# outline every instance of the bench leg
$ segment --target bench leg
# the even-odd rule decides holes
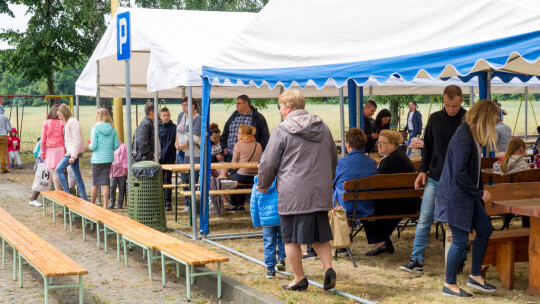
[[[104,224],[103,226],[104,240],[104,252],[107,253],[108,253],[108,235],[107,228]]]
[[[73,232],[72,225],[73,220],[72,216],[72,212],[70,210],[69,213],[69,224],[70,232]]]
[[[221,262],[218,262],[217,265],[217,297],[220,298],[221,298],[221,266]]]
[[[79,304],[83,304],[83,276],[81,275],[79,275]]]
[[[46,216],[46,198],[44,197],[42,197],[42,204],[43,212],[43,216]]]
[[[52,202],[53,219],[53,222],[56,222],[55,205],[56,205],[55,202]]]
[[[66,215],[67,211],[65,206],[63,206],[63,210],[64,224],[64,229],[67,230],[67,220]]]
[[[97,241],[98,251],[100,248],[100,227],[99,223],[96,223],[96,231]]]
[[[117,244],[117,256],[118,262],[121,262],[120,249],[120,236],[118,232],[116,232]]]
[[[195,269],[194,265],[190,265],[191,269],[191,274],[194,274],[195,273]],[[191,284],[194,284],[195,282],[195,277],[193,276],[191,276]]]
[[[17,254],[18,261],[19,265],[18,264],[19,270],[19,287],[21,288],[23,287],[23,283],[22,268],[22,259],[20,254]]]
[[[165,256],[162,252],[161,257],[162,275],[162,286],[165,287],[166,287],[166,267],[165,260]]]
[[[188,301],[190,301],[191,295],[191,280],[190,265],[186,265],[186,281],[187,293],[187,297]]]
[[[148,248],[147,250],[148,266],[149,276],[149,280],[152,281],[152,273],[153,255],[153,249]]]
[[[357,268],[357,265],[352,255],[352,252],[350,251],[350,247],[347,247],[345,248],[349,257],[354,268]]]
[[[2,237],[2,268],[5,268],[5,241]]]
[[[125,265],[127,269],[128,266],[128,262],[127,249],[126,239],[122,237],[122,244],[124,248]]]
[[[496,268],[499,274],[501,281],[501,287],[508,289],[512,289],[514,281],[514,270],[515,250],[515,246],[514,242],[508,241],[497,245],[496,250],[496,254],[495,258],[496,264]]]
[[[45,301],[45,304],[48,304],[49,300],[49,282],[47,277],[43,276],[44,284]]]
[[[17,279],[17,252],[14,247],[13,250],[13,280],[16,281]]]
[[[177,262],[176,265],[176,272],[177,278],[180,278],[180,263]]]
[[[83,241],[86,241],[86,220],[83,216],[81,220],[82,222],[83,237]]]

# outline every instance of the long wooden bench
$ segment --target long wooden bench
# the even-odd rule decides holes
[[[516,183],[531,182],[540,181],[540,169],[532,169],[518,172],[509,174],[503,174],[497,173],[492,169],[482,169],[482,179],[484,183],[492,184],[497,183],[497,184],[502,183]]]
[[[44,240],[17,220],[6,211],[0,207],[0,236],[2,239],[2,264],[5,268],[5,254],[6,243],[13,248],[13,279],[17,280],[17,265],[18,271],[19,286],[23,288],[23,280],[22,269],[23,263],[27,263],[37,270],[42,276],[44,281],[45,303],[48,303],[50,290],[61,288],[78,288],[79,292],[79,303],[83,303],[83,275],[88,274],[88,271],[56,248]],[[53,278],[63,276],[72,276],[73,275],[78,276],[78,283],[70,285],[53,285]]]
[[[147,257],[148,263],[149,279],[152,280],[152,265],[154,261],[160,259],[165,262],[165,257],[173,260],[165,263],[177,263],[177,276],[179,276],[179,263],[184,264],[186,268],[187,298],[190,299],[191,286],[196,276],[216,274],[218,278],[218,298],[221,298],[221,262],[228,262],[228,257],[218,254],[192,243],[185,242],[144,225],[132,219],[95,205],[62,191],[41,192],[45,200],[52,201],[67,208],[70,216],[70,231],[72,227],[73,213],[83,218],[83,239],[85,232],[86,220],[94,222],[97,228],[98,249],[99,247],[100,231],[99,224],[103,225],[103,230],[106,252],[108,230],[117,235],[117,256],[120,261],[120,244],[122,243],[124,250],[125,264],[128,268],[127,248],[133,245],[143,248],[143,258]],[[217,262],[217,271],[195,272],[195,265],[205,265]],[[165,271],[161,274],[164,287],[165,285]],[[180,252],[174,250],[187,250]],[[160,254],[153,253],[158,250]]]

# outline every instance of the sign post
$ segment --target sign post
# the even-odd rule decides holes
[[[117,15],[117,60],[125,60],[125,76],[126,98],[126,119],[127,129],[126,127],[127,136],[126,141],[128,153],[128,188],[131,183],[132,152],[132,141],[131,118],[131,105],[130,82],[130,69],[131,47],[131,41],[130,12],[128,11]]]

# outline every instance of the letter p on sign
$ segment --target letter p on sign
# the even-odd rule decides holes
[[[117,60],[125,60],[130,59],[131,55],[130,26],[130,15],[129,11],[122,13],[117,15]]]

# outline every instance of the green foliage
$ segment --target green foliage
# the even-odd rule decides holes
[[[27,5],[27,14],[32,14],[25,32],[9,29],[0,32],[0,39],[15,48],[0,51],[0,69],[22,76],[31,82],[38,81],[43,79],[47,80],[47,90],[49,94],[55,94],[54,81],[54,72],[72,67],[81,63],[90,55],[94,47],[96,24],[103,23],[103,12],[99,10],[97,4],[102,1],[88,0],[48,0],[44,1],[24,0],[9,0],[10,3]]]
[[[150,8],[173,9],[199,10],[216,11],[232,11],[255,12],[259,12],[268,1],[269,0],[184,0],[180,1],[176,0],[135,0],[135,4],[139,7]],[[128,4],[127,1],[123,1],[122,4]]]
[[[0,0],[0,14],[7,14],[12,17],[14,17],[14,15],[12,11],[10,10],[8,6],[8,2],[5,0]]]

